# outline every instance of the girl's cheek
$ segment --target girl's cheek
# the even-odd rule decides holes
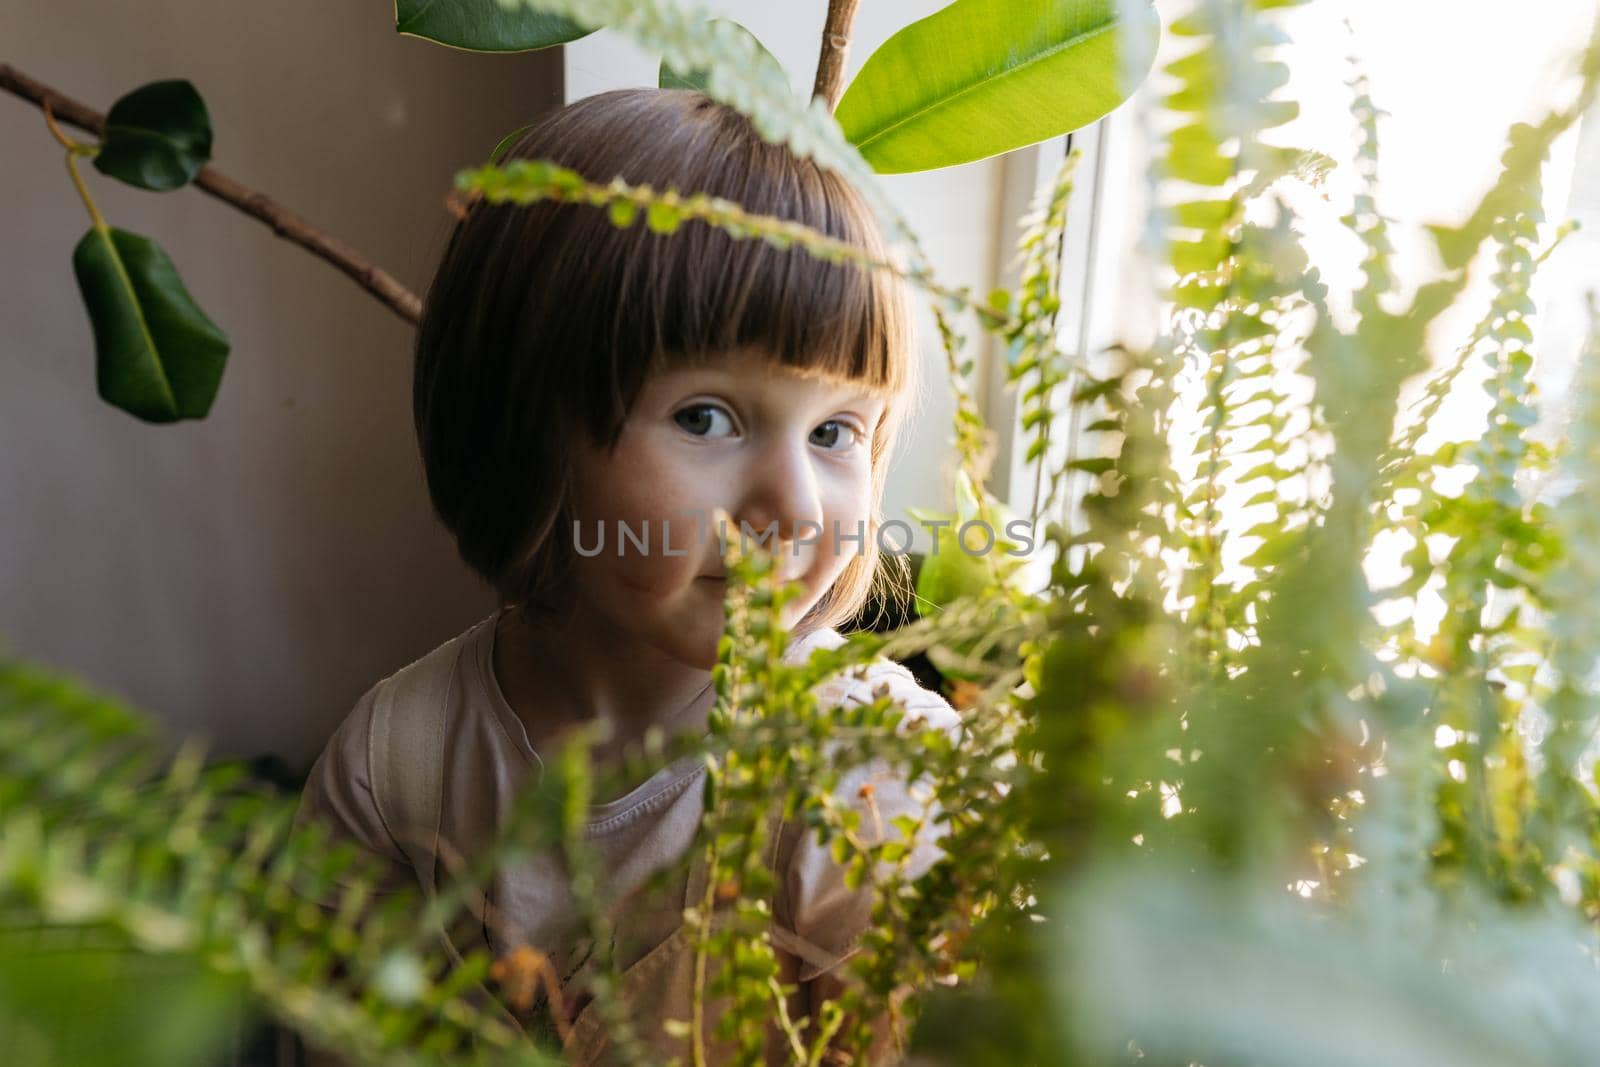
[[[630,434],[626,433],[610,462],[590,474],[600,491],[596,495],[602,498],[612,517],[637,522],[650,519],[653,527],[682,506],[681,499],[686,493],[681,470],[685,464],[676,456],[671,442],[657,439],[647,434]]]
[[[827,574],[825,585],[831,583],[851,560],[864,550],[859,539],[869,539],[873,536],[868,521],[870,517],[870,486],[863,488],[852,481],[840,488],[824,508],[826,528],[817,547],[819,557],[817,570]]]

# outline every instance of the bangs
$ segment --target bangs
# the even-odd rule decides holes
[[[759,351],[785,366],[898,394],[910,384],[909,308],[905,283],[888,271],[822,260],[797,247],[780,249],[759,238],[737,239],[699,220],[686,220],[674,234],[657,234],[638,219],[627,229],[615,227],[604,212],[584,205],[541,204],[519,210],[546,217],[524,247],[564,249],[536,273],[547,278],[584,279],[581,290],[549,288],[533,295],[544,344],[572,362],[570,383],[585,400],[585,420],[597,441],[614,441],[648,372],[697,362],[738,348]],[[615,127],[603,138],[585,137],[591,159],[563,159],[563,132],[557,122],[523,139],[509,155],[552,160],[602,184],[616,178],[686,195],[702,193],[736,202],[749,212],[798,222],[885,262],[890,256],[867,205],[845,180],[762,139],[744,116],[689,90],[638,92],[607,113]],[[612,147],[596,154],[595,143]]]
[[[737,240],[708,225],[691,221],[672,237],[641,231],[622,235],[640,238],[638,273],[620,293],[617,340],[622,347],[650,351],[652,367],[670,366],[715,353],[754,346],[763,349],[778,364],[895,391],[903,384],[904,313],[894,277],[851,263],[829,263],[798,248],[779,249],[759,238]],[[788,219],[848,242],[877,259],[886,257],[883,248],[867,248],[874,234],[861,228],[866,205],[848,202],[854,193],[817,173],[793,175],[799,194],[775,205],[744,202],[749,211]]]

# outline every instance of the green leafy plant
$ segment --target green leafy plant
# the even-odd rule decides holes
[[[805,229],[709,198],[587,179],[541,160],[487,166],[460,175],[461,194],[518,203],[557,198],[669,236],[691,225],[907,277],[932,303],[958,403],[955,432],[970,512],[997,515],[982,488],[982,422],[966,393],[968,325],[1004,339],[1054,561],[1046,589],[1028,593],[991,566],[932,572],[924,618],[787,664],[771,560],[734,557],[709,738],[654,738],[621,773],[631,781],[691,751],[707,760],[707,806],[697,853],[710,875],[684,926],[698,953],[693,1017],[666,1021],[697,1062],[759,1063],[773,1029],[796,1064],[866,1054],[878,1016],[900,1023],[923,1062],[962,1064],[1166,1062],[1568,1064],[1591,1056],[1600,990],[1592,965],[1600,906],[1600,806],[1592,769],[1600,630],[1593,589],[1600,559],[1600,314],[1579,363],[1573,418],[1554,447],[1533,443],[1531,277],[1548,251],[1537,186],[1550,144],[1592,105],[1600,79],[1600,39],[1583,52],[1573,103],[1511,133],[1499,179],[1464,225],[1435,231],[1443,269],[1410,294],[1397,293],[1377,181],[1377,109],[1358,73],[1350,81],[1362,183],[1341,220],[1365,251],[1348,319],[1331,315],[1329,289],[1305,254],[1284,182],[1317,181],[1332,160],[1264,141],[1292,112],[1271,1],[1200,0],[1170,31],[1192,45],[1165,69],[1167,130],[1151,174],[1153,252],[1170,317],[1154,343],[1091,362],[1058,341],[1060,246],[1072,161],[1034,204],[1021,243],[1019,288],[981,300],[939,281],[879,194],[905,258],[881,263]],[[507,1025],[489,990],[512,1002],[542,981],[538,953],[447,962],[434,946],[495,865],[559,847],[594,942],[607,945],[607,901],[577,829],[598,782],[578,741],[524,797],[487,853],[463,859],[447,894],[374,898],[372,874],[313,827],[291,829],[286,805],[184,750],[169,762],[138,717],[34,668],[0,669],[0,919],[5,928],[100,938],[59,958],[89,974],[106,943],[234,980],[256,1007],[358,1062],[552,1063],[556,1044]],[[766,934],[771,875],[761,861],[773,811],[806,824],[877,903],[842,996],[795,1019]],[[828,115],[795,99],[732,23],[711,28],[666,5],[540,2],[537,10],[624,31],[754,118],[769,136],[871,185],[871,167]],[[961,682],[959,736],[920,727],[890,700],[830,708],[815,695],[829,676],[925,651]],[[1472,357],[1485,361],[1492,409],[1478,439],[1421,453],[1421,436]],[[845,775],[878,760],[929,786],[924,814],[875,828],[871,793],[838,796]],[[1494,294],[1460,359],[1430,366],[1426,331],[1464,293],[1488,246]],[[612,960],[601,954],[593,993],[620,1063],[649,1062]],[[1437,637],[1377,622],[1375,607],[1438,588],[1450,609]],[[1377,540],[1398,538],[1410,547],[1399,587],[1373,589],[1361,565]],[[936,831],[944,848],[933,868],[909,878],[911,841]],[[27,1008],[0,967],[0,1019]],[[59,1058],[59,1038],[38,1027],[28,1047]],[[1230,580],[1219,560],[1242,546],[1242,578]],[[1421,405],[1404,411],[1401,390],[1421,377]],[[1439,479],[1446,466],[1470,472],[1459,490]]]

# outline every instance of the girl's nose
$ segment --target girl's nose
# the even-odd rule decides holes
[[[803,538],[814,543],[819,539],[824,522],[817,477],[803,442],[800,446],[778,445],[763,449],[754,457],[732,518],[743,529],[749,529],[752,540],[767,537],[766,547],[771,550],[769,529],[779,540],[790,542]]]

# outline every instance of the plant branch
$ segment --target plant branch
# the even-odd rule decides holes
[[[859,0],[829,0],[826,19],[823,31],[813,95],[824,99],[830,113],[836,108],[844,88],[844,73],[850,40],[851,27],[857,11]]]
[[[276,234],[308,250],[344,272],[407,322],[416,325],[420,320],[421,300],[390,274],[371,263],[339,239],[320,230],[263,193],[253,190],[207,165],[196,176],[193,183],[206,192],[267,224]],[[47,105],[57,120],[100,136],[105,129],[105,116],[33,79],[8,63],[0,63],[0,88],[43,108]]]

